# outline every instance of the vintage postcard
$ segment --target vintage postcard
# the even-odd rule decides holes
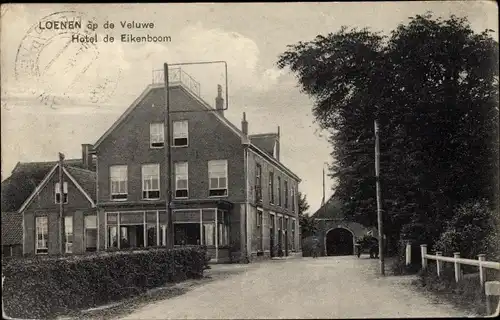
[[[213,319],[472,317],[498,315],[500,288],[499,84],[498,5],[492,1],[423,1],[351,2],[108,4],[2,4],[0,21],[1,93],[1,148],[2,312],[5,319]]]

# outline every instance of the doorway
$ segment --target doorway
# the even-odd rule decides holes
[[[325,241],[326,251],[327,256],[354,255],[354,237],[351,231],[347,229],[343,228],[335,228],[328,231],[326,235]]]

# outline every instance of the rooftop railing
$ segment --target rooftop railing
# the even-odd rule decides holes
[[[169,68],[169,85],[181,85],[199,97],[200,97],[200,83],[179,67],[174,68]],[[153,70],[152,79],[152,84],[164,84],[164,70],[163,69],[159,70]]]

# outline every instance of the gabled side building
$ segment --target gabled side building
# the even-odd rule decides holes
[[[53,162],[18,163],[12,172],[11,176],[2,182],[2,222],[8,218],[10,222],[7,226],[2,223],[2,238],[12,239],[16,237],[16,255],[23,254],[55,254],[60,253],[59,219],[61,198],[58,175],[59,163]],[[96,219],[95,194],[96,177],[95,172],[95,163],[77,159],[67,159],[65,163],[63,178],[64,179],[62,200],[64,204],[64,216],[65,234],[63,240],[63,253],[80,253],[97,249],[97,225],[91,221]],[[3,246],[3,255],[8,256],[6,250]]]

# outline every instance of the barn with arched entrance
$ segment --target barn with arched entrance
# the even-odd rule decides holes
[[[345,218],[342,212],[340,203],[332,197],[313,214],[317,223],[317,230],[314,236],[319,240],[320,249],[321,255],[328,256],[332,256],[355,255],[355,245],[356,241],[365,235],[370,234],[377,238],[377,229],[372,227],[366,227],[356,222],[352,222]],[[303,245],[303,254],[308,255],[306,248],[308,245]],[[304,244],[308,242],[308,238],[302,240]]]

